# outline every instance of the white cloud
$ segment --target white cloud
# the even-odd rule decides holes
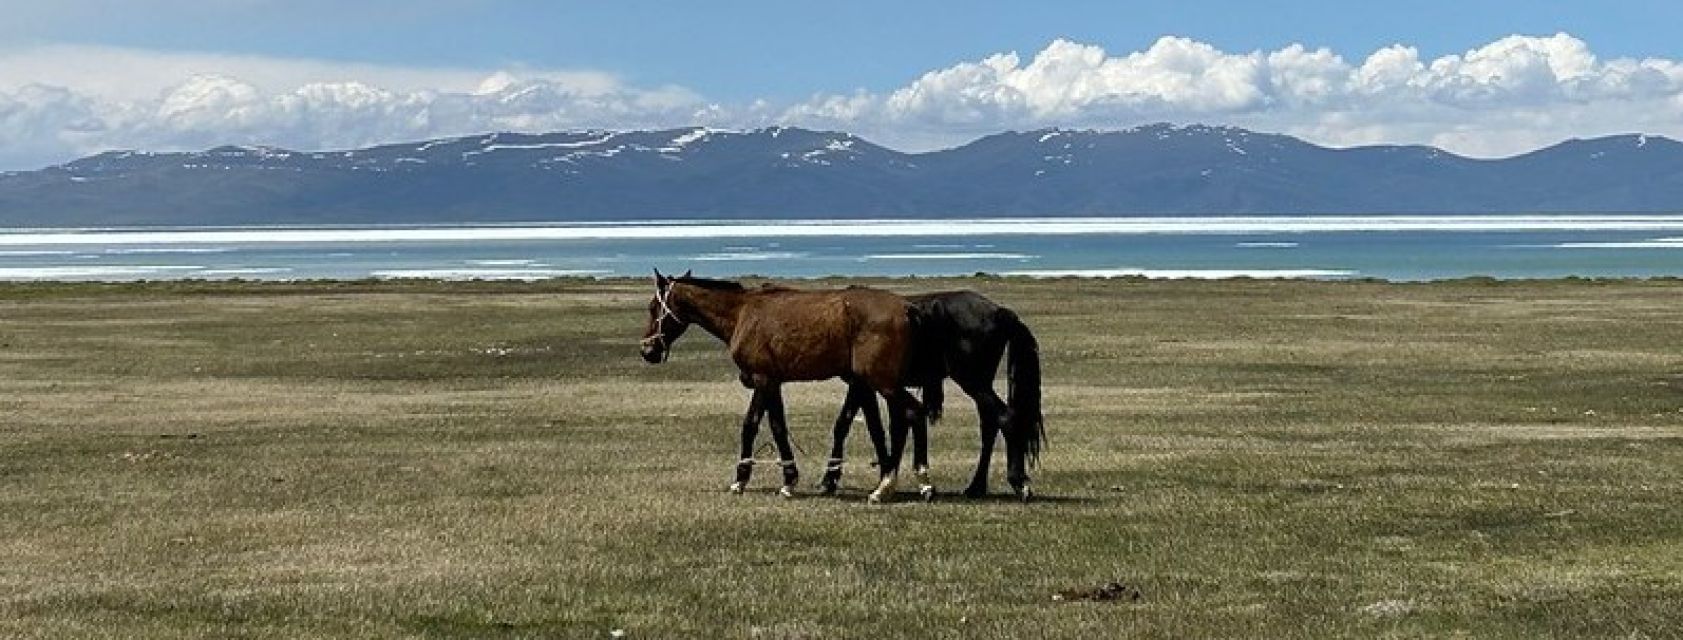
[[[509,68],[478,69],[410,67],[315,60],[58,45],[0,52],[0,169],[32,168],[111,148],[190,149],[226,144],[267,144],[302,149],[331,149],[497,130],[538,131],[581,128],[648,128],[699,124],[732,127],[790,124],[847,130],[908,151],[950,146],[995,131],[1053,126],[1119,128],[1155,121],[1202,122],[1288,133],[1334,146],[1379,143],[1427,143],[1474,156],[1508,155],[1572,137],[1637,131],[1683,137],[1683,62],[1666,59],[1599,59],[1588,44],[1565,33],[1547,37],[1509,36],[1458,55],[1423,60],[1417,49],[1399,43],[1358,57],[1293,44],[1274,51],[1228,52],[1189,38],[1164,37],[1141,51],[1113,54],[1097,46],[1058,39],[1028,58],[1011,51],[936,69],[894,89],[818,95],[797,103],[713,104],[688,87],[632,85],[604,71]]]
[[[112,100],[147,100],[196,75],[219,75],[237,78],[269,93],[282,93],[307,84],[355,81],[369,82],[397,92],[436,91],[446,93],[471,93],[500,70],[444,67],[411,67],[327,60],[193,52],[170,52],[102,46],[52,45],[0,52],[0,90],[35,84],[70,87],[82,93]],[[499,71],[507,77],[548,81],[573,87],[584,93],[603,94],[623,88],[614,75],[597,71],[510,68]]]
[[[90,100],[63,88],[30,85],[13,92],[0,92],[0,163],[7,157],[52,157],[62,154],[64,146],[71,140],[96,134],[104,127],[96,116]]]
[[[32,168],[111,148],[190,149],[226,144],[266,144],[305,149],[341,148],[496,130],[541,131],[575,128],[624,128],[664,126],[719,119],[695,93],[680,87],[632,87],[608,73],[569,70],[413,68],[309,60],[142,51],[101,47],[52,46],[0,55],[0,169]]]
[[[889,93],[819,98],[787,110],[784,121],[886,132],[885,143],[895,144],[897,134],[954,144],[979,131],[1057,126],[1115,128],[1161,120],[1220,123],[1295,134],[1323,144],[1425,143],[1476,156],[1510,155],[1570,137],[1639,131],[1683,137],[1683,62],[1661,59],[1598,59],[1586,43],[1565,33],[1547,37],[1509,36],[1465,53],[1424,61],[1413,47],[1398,45],[1377,50],[1356,66],[1333,51],[1294,44],[1272,52],[1229,53],[1187,38],[1164,37],[1145,50],[1115,56],[1098,47],[1057,39],[1025,64],[1017,53],[1004,53],[930,72]]]
[[[1260,54],[1226,55],[1209,45],[1182,38],[1163,38],[1146,51],[1112,58],[1099,47],[1057,39],[1025,65],[1016,53],[998,54],[974,63],[966,63],[928,73],[883,99],[885,116],[916,121],[997,124],[1000,120],[1054,121],[1098,115],[1149,114],[1171,111],[1190,114],[1241,111],[1260,106],[1265,97],[1259,86],[1263,64]]]

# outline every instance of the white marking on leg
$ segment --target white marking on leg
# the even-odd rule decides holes
[[[879,483],[878,487],[868,496],[868,501],[872,503],[880,503],[887,499],[891,499],[895,492],[897,483],[897,473],[891,473],[884,476]]]
[[[915,468],[914,472],[919,485],[919,494],[925,501],[933,499],[935,492],[935,488],[930,478],[929,470],[927,466],[920,466]]]
[[[748,468],[750,472],[755,462],[752,457],[740,459],[737,467],[737,471],[740,476],[744,467]],[[729,491],[734,494],[739,494],[743,493],[745,489],[746,481],[739,480],[732,483],[729,487]]]

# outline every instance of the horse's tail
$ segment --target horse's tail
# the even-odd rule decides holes
[[[902,377],[906,386],[919,388],[922,392],[921,399],[928,422],[932,424],[941,419],[944,396],[942,384],[945,376],[944,355],[941,335],[932,312],[914,304],[908,306],[908,318],[910,322],[911,343],[909,347],[909,354]]]
[[[1010,413],[1010,429],[1023,445],[1028,465],[1034,465],[1046,440],[1041,403],[1041,372],[1037,340],[1027,326],[1010,309],[1002,309],[1001,319],[1006,326],[1009,353],[1007,360],[1007,403]]]
[[[922,387],[922,398],[929,423],[934,424],[942,418],[942,404],[944,399],[943,378],[936,377],[925,381]]]

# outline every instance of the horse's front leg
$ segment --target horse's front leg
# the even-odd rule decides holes
[[[779,490],[779,494],[785,498],[792,498],[799,476],[797,464],[790,440],[786,421],[785,410],[780,385],[774,384],[766,388],[766,409],[769,416],[772,435],[780,457],[784,485]]]
[[[819,489],[826,495],[834,494],[838,489],[843,470],[845,449],[845,442],[856,414],[868,403],[872,414],[875,414],[875,401],[868,387],[858,383],[850,383],[841,409],[834,424],[832,447],[824,475],[819,484]]]
[[[741,428],[741,456],[736,466],[735,480],[728,489],[733,493],[740,494],[744,491],[753,471],[754,459],[754,446],[765,407],[765,391],[761,389],[754,389]]]

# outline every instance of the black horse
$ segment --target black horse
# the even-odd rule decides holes
[[[943,380],[950,377],[975,402],[980,419],[981,450],[973,478],[964,495],[979,498],[987,493],[989,464],[997,437],[1004,434],[1007,458],[1007,480],[1018,497],[1026,501],[1032,497],[1026,468],[1035,464],[1046,437],[1041,406],[1041,375],[1037,340],[1016,313],[973,291],[953,291],[908,296],[915,317],[914,352],[908,359],[903,384],[923,389],[923,404],[930,422],[940,419],[943,396]],[[834,428],[832,452],[820,487],[826,492],[835,492],[841,475],[844,444],[856,412],[863,410],[866,423],[874,435],[881,433],[881,420],[870,388],[851,386]],[[927,478],[927,443],[914,428],[913,436],[915,472],[926,500],[934,494]],[[1006,359],[1007,399],[1002,401],[992,386],[1002,357]],[[876,451],[879,461],[891,454],[897,460],[898,452],[886,452],[879,446]]]

